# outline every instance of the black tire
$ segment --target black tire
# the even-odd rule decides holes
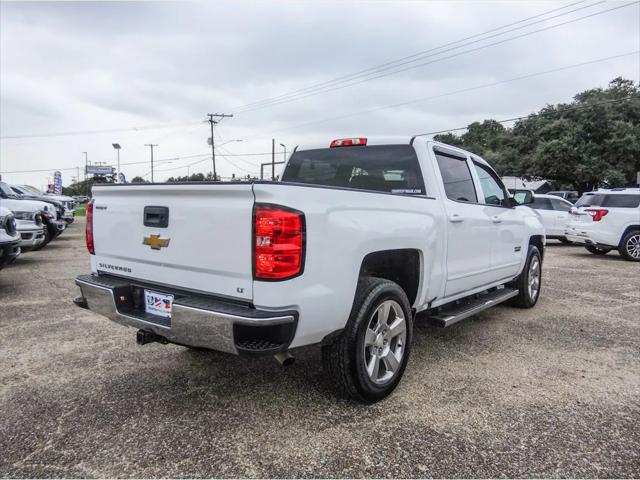
[[[532,308],[538,301],[542,285],[542,260],[540,252],[536,246],[530,245],[528,249],[527,259],[523,270],[519,277],[514,281],[508,284],[507,287],[518,289],[518,295],[507,301],[511,305],[520,308]],[[535,258],[538,263],[538,285],[534,295],[532,297],[529,287],[529,280],[532,273],[531,267]]]
[[[413,319],[411,307],[404,291],[400,286],[389,280],[373,277],[363,277],[358,284],[353,305],[349,319],[343,331],[322,347],[322,357],[324,371],[341,396],[368,403],[376,402],[391,394],[401,380],[409,358],[411,348]],[[378,380],[382,383],[374,382],[367,371],[365,358],[374,356],[370,350],[378,348],[371,345],[365,346],[367,332],[370,328],[379,307],[383,308],[383,304],[392,306],[393,314],[397,313],[397,307],[401,310],[405,320],[404,341],[394,344],[395,352],[400,347],[402,356],[394,372],[386,368],[388,356],[377,361],[373,360],[384,372],[382,376],[390,374],[388,380]],[[387,352],[392,349],[390,338]],[[376,342],[382,338],[379,333]],[[383,331],[390,332],[391,328]],[[376,376],[380,372],[376,369]]]
[[[559,237],[559,241],[564,244],[569,245],[573,244],[575,243],[571,241],[565,237]]]
[[[595,245],[585,245],[585,249],[591,253],[597,255],[605,255],[610,252],[613,248],[609,247],[603,247]]]
[[[621,256],[625,259],[631,261],[640,262],[640,230],[634,230],[627,233],[622,239],[619,246],[618,250]]]

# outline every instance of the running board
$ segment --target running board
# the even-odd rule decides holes
[[[502,288],[496,290],[472,296],[435,309],[434,313],[429,315],[429,322],[437,326],[444,327],[448,327],[466,318],[474,315],[484,310],[492,307],[518,295],[518,290],[510,288]]]

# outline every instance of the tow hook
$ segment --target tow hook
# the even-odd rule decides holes
[[[162,336],[155,334],[154,332],[142,330],[138,330],[136,334],[136,341],[138,345],[144,345],[150,343],[157,342],[163,344],[167,344],[168,342],[166,338]]]
[[[280,365],[280,366],[284,367],[292,365],[295,361],[295,357],[288,352],[283,352],[273,355],[276,360]]]

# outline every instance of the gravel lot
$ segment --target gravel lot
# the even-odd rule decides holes
[[[370,407],[336,399],[321,373],[319,348],[300,349],[295,365],[282,370],[272,359],[247,359],[156,344],[137,347],[134,332],[74,306],[70,300],[78,293],[72,278],[88,271],[88,257],[84,245],[83,218],[44,250],[24,255],[0,274],[0,477],[469,477],[640,477],[640,265],[623,261],[616,253],[598,258],[580,248],[552,243],[547,250],[541,299],[536,308],[526,311],[499,306],[443,331],[418,321],[414,349],[402,384],[390,398]]]

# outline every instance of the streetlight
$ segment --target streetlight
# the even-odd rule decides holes
[[[84,154],[85,158],[85,182],[87,178],[88,160],[88,153],[86,152],[81,152]]]
[[[114,143],[112,144],[113,148],[117,150],[117,176],[115,184],[116,183],[120,183],[120,151],[121,147],[119,143]]]
[[[281,143],[280,142],[280,146],[282,146],[284,150],[284,162],[286,163],[287,158],[286,153],[286,145],[285,145]]]

